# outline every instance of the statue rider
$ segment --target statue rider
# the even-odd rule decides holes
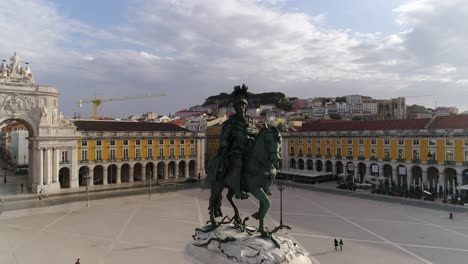
[[[231,95],[236,113],[228,118],[223,124],[221,138],[221,148],[220,150],[223,162],[227,172],[226,179],[230,186],[234,189],[236,199],[245,199],[249,197],[243,190],[242,185],[243,179],[243,167],[247,152],[251,146],[258,131],[253,122],[252,118],[246,114],[248,103],[248,94],[247,92],[248,88],[246,85],[242,85],[242,87],[238,86],[234,87],[234,91]]]

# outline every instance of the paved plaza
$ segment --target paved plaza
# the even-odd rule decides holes
[[[54,264],[75,263],[77,258],[81,258],[81,264],[100,263],[124,264],[133,263],[197,263],[184,253],[185,247],[190,240],[195,228],[206,222],[209,192],[197,188],[153,196],[151,200],[145,195],[131,196],[91,201],[91,206],[87,209],[85,201],[47,207],[2,212],[0,216],[0,263],[43,263]],[[465,263],[468,258],[468,214],[459,212],[454,214],[454,219],[450,220],[447,211],[410,206],[296,188],[288,186],[283,193],[283,222],[293,227],[287,235],[298,241],[309,253],[314,263]],[[266,219],[267,226],[272,227],[279,222],[279,193],[274,185],[271,210]],[[257,208],[257,201],[251,199],[237,202],[244,216],[253,213]],[[343,251],[334,252],[333,238],[344,239]],[[224,206],[224,212],[230,214],[230,208]]]

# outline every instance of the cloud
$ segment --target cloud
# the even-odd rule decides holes
[[[0,43],[1,56],[9,56],[15,49],[23,58],[34,61],[31,66],[38,82],[59,87],[61,94],[61,106],[68,115],[75,111],[91,112],[74,108],[72,103],[79,98],[89,98],[95,95],[103,97],[145,94],[149,92],[168,92],[168,98],[103,104],[102,113],[120,117],[152,110],[165,114],[202,102],[210,95],[231,91],[232,87],[241,83],[247,83],[253,92],[278,91],[297,97],[334,96],[359,93],[379,98],[433,93],[440,104],[466,106],[462,96],[468,94],[463,87],[467,82],[467,29],[464,23],[468,10],[461,0],[447,1],[425,0],[411,1],[395,9],[395,21],[404,27],[403,31],[386,35],[381,33],[357,32],[347,29],[329,29],[322,14],[308,14],[298,11],[286,11],[280,7],[287,1],[219,0],[137,0],[138,5],[127,9],[122,24],[113,28],[102,29],[75,18],[63,17],[57,7],[45,1],[15,1],[0,10],[0,29],[8,40]],[[416,99],[410,103],[433,104],[429,98]]]

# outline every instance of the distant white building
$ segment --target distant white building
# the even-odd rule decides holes
[[[436,116],[444,116],[453,115],[457,115],[459,112],[458,108],[454,107],[437,107],[434,111]]]
[[[247,110],[247,115],[251,116],[252,117],[256,117],[260,116],[261,111],[260,108],[251,108]]]
[[[136,114],[132,115],[127,118],[127,120],[132,121],[137,121],[141,119],[140,115]]]
[[[159,116],[154,119],[154,122],[159,123],[167,123],[171,121],[172,119],[170,117],[163,115],[165,116]]]
[[[364,113],[371,114],[377,114],[378,112],[378,103],[376,102],[364,102],[362,105],[362,109]]]
[[[272,110],[276,107],[274,105],[270,104],[268,105],[260,105],[260,107],[259,107],[261,112],[267,110]]]
[[[148,112],[142,115],[142,119],[146,121],[153,120],[158,117],[158,114],[154,112]]]
[[[347,108],[347,104],[344,102],[340,103],[336,103],[336,105],[337,113],[342,114],[348,112]]]
[[[29,143],[27,139],[28,137],[28,130],[17,130],[11,132],[11,143],[9,146],[9,151],[13,162],[19,166],[27,166],[28,164],[29,156],[28,151]]]
[[[362,96],[360,95],[349,95],[347,96],[346,97],[346,103],[349,104],[362,104]]]
[[[198,116],[196,117],[192,117],[187,120],[185,127],[186,128],[192,131],[197,132],[205,132],[207,127],[207,125],[206,116]]]

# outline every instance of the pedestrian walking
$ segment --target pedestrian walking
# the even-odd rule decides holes
[[[80,264],[80,260],[79,257],[75,263],[76,264]]]
[[[335,237],[334,242],[335,251],[337,251],[338,243],[338,241]]]
[[[342,250],[342,248],[344,244],[342,239],[340,239],[339,243],[340,249],[341,252]]]

